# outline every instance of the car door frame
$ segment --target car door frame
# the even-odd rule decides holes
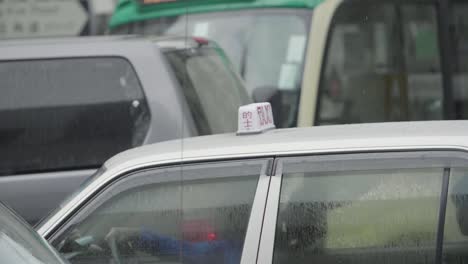
[[[364,151],[328,153],[276,156],[274,163],[275,172],[271,178],[263,225],[261,235],[257,263],[273,263],[274,248],[277,222],[279,211],[279,207],[283,175],[284,163],[296,158],[317,163],[325,161],[326,163],[330,157],[336,161],[340,160],[356,162],[360,163],[359,167],[363,166],[367,169],[386,169],[391,168],[398,169],[421,168],[440,168],[442,178],[440,199],[436,230],[436,244],[435,253],[436,264],[444,263],[442,262],[445,221],[445,215],[449,190],[449,180],[451,176],[451,169],[463,167],[468,169],[468,151],[455,148],[437,149],[418,149],[420,148],[398,150],[398,151],[382,148],[382,150],[372,151]],[[378,164],[366,165],[371,159],[382,160],[388,160],[391,164],[384,167]],[[406,166],[399,166],[409,161],[407,159],[413,159],[415,163],[406,164]],[[344,164],[348,168],[356,166],[354,165]],[[432,161],[436,161],[436,163],[428,164]],[[329,171],[341,171],[332,169]]]
[[[85,188],[85,191],[75,197],[69,202],[65,203],[62,209],[37,230],[39,233],[48,240],[57,235],[57,230],[61,228],[79,211],[79,207],[84,205],[89,202],[88,195],[95,195],[102,190],[101,186],[106,186],[130,173],[144,169],[161,167],[175,165],[184,165],[209,162],[236,161],[259,159],[270,159],[269,166],[258,185],[263,187],[257,187],[254,203],[252,206],[252,211],[260,207],[261,213],[255,216],[255,224],[251,224],[252,214],[249,219],[248,229],[246,235],[246,239],[254,238],[258,235],[260,240],[256,247],[255,244],[244,244],[244,248],[250,247],[249,251],[242,252],[242,263],[271,263],[273,256],[274,241],[277,212],[278,208],[282,177],[282,165],[278,161],[285,158],[318,156],[368,154],[382,153],[435,152],[439,153],[448,151],[460,154],[464,160],[468,160],[468,149],[461,146],[439,145],[441,146],[425,145],[420,146],[410,147],[403,147],[340,148],[325,150],[310,150],[310,151],[257,153],[256,155],[248,155],[243,157],[240,155],[228,155],[216,158],[201,157],[195,158],[188,158],[184,162],[178,159],[172,159],[161,161],[145,162],[141,162],[137,164],[131,165],[125,163],[107,170],[101,168],[101,173],[106,175],[97,175],[98,179],[91,182],[89,186]],[[257,199],[257,191],[267,196],[265,199]],[[255,231],[253,226],[257,227],[262,226],[257,235],[249,234]],[[271,242],[265,242],[269,238]]]
[[[80,219],[85,214],[85,218],[95,210],[101,203],[98,199],[107,189],[114,187],[124,180],[137,174],[150,170],[159,170],[179,168],[183,169],[183,167],[201,165],[205,166],[213,165],[232,164],[246,162],[262,164],[261,169],[258,174],[258,180],[253,200],[244,241],[243,249],[240,263],[244,264],[255,263],[257,259],[258,249],[260,242],[260,233],[264,218],[264,214],[271,177],[270,176],[273,170],[273,165],[274,157],[258,157],[256,158],[244,158],[205,160],[195,160],[191,162],[166,164],[162,164],[158,166],[144,166],[137,169],[131,169],[119,174],[114,175],[114,179],[104,182],[93,192],[87,192],[90,194],[88,198],[75,205],[74,211],[60,221],[44,236],[50,243],[57,239],[72,226],[74,226],[76,219]],[[106,197],[105,194],[100,197]]]

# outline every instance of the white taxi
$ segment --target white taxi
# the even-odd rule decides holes
[[[239,109],[239,133],[190,138],[148,145],[124,152],[107,161],[100,171],[38,227],[38,232],[73,263],[344,263],[356,264],[367,263],[466,263],[468,256],[468,121],[451,121],[371,124],[287,129],[274,129],[270,105],[254,104]]]

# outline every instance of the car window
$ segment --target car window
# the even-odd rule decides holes
[[[468,3],[458,2],[453,4],[453,16],[452,16],[454,27],[454,38],[452,42],[454,54],[452,61],[454,67],[453,82],[453,89],[454,87],[453,95],[455,106],[456,119],[468,119],[468,66],[468,18],[466,15],[468,11]]]
[[[443,118],[443,93],[437,32],[436,8],[431,4],[405,4],[373,3],[359,4],[354,2],[341,5],[334,16],[325,58],[319,93],[319,108],[317,114],[317,125],[415,120],[435,120]]]
[[[405,64],[403,70],[407,72],[406,88],[404,81],[401,86],[402,90],[401,95],[404,99],[400,105],[403,110],[407,109],[407,113],[402,120],[435,120],[444,118],[443,104],[443,93],[442,76],[440,62],[440,50],[438,42],[437,17],[435,6],[430,5],[402,5],[401,9]]]
[[[106,190],[64,229],[57,238],[52,240],[52,244],[73,263],[144,263],[239,263],[241,257],[247,226],[260,172],[265,162],[259,161],[247,161],[177,167],[161,169],[151,169],[131,175]]]
[[[451,264],[463,262],[468,258],[468,168],[456,168],[451,171],[448,193],[446,210],[444,234],[444,240],[443,257],[444,263]]]
[[[174,71],[176,79],[179,81],[196,125],[199,135],[233,132],[237,130],[237,112],[239,107],[251,102],[243,83],[232,67],[226,55],[218,48],[210,48],[206,47],[187,50],[166,51],[165,54]]]
[[[19,61],[0,61],[0,74],[1,86],[0,107],[0,175],[28,172],[37,172],[64,169],[73,169],[98,167],[107,159],[119,152],[142,144],[149,125],[149,113],[139,81],[130,63],[123,58],[76,58],[72,59],[62,59]]]
[[[418,263],[434,263],[438,225],[440,197],[444,172],[443,164],[429,159],[408,158],[400,163],[395,160],[372,157],[357,156],[350,159],[348,154],[340,157],[333,157],[302,159],[287,159],[284,163],[274,246],[274,263]]]

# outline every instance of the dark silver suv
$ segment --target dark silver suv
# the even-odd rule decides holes
[[[183,137],[236,131],[237,122],[236,112],[239,106],[248,103],[249,99],[241,80],[232,69],[231,64],[220,48],[208,40],[195,38],[150,39],[132,36],[120,37],[78,38],[45,40],[9,41],[0,44],[0,199],[14,208],[30,223],[35,223],[98,168],[108,158],[121,151],[145,144]]]

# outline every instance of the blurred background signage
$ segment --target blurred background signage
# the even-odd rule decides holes
[[[47,37],[90,35],[104,34],[107,27],[108,18],[112,14],[117,0],[0,0],[0,39]]]

